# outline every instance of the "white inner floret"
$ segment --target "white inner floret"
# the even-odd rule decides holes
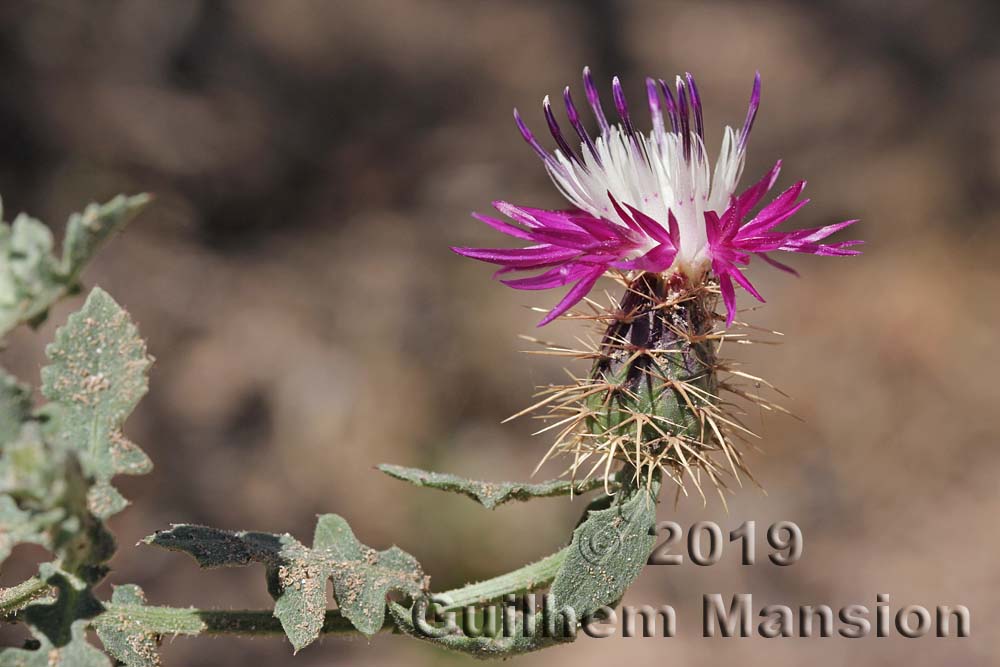
[[[722,215],[735,192],[745,161],[745,152],[740,150],[737,133],[730,127],[725,127],[720,153],[713,173],[702,141],[696,133],[691,132],[691,160],[685,159],[681,135],[657,129],[647,135],[635,134],[638,145],[620,125],[613,125],[607,134],[593,140],[599,162],[584,143],[581,147],[584,165],[555,150],[556,163],[547,163],[546,168],[558,188],[572,204],[592,214],[623,225],[608,196],[608,192],[621,204],[629,204],[660,223],[664,228],[668,227],[668,211],[672,211],[678,223],[680,235],[680,248],[672,269],[681,270],[692,276],[700,275],[708,261],[704,213],[710,210]],[[651,238],[646,246],[633,254],[641,255],[656,244]]]

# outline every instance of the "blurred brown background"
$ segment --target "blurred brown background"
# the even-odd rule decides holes
[[[516,664],[987,665],[1000,661],[996,516],[1000,513],[996,346],[1000,191],[1000,5],[994,2],[559,2],[89,1],[51,0],[0,4],[0,188],[9,217],[22,209],[56,224],[91,199],[144,190],[157,193],[157,204],[98,257],[85,282],[105,287],[135,316],[156,358],[150,392],[127,427],[157,463],[151,477],[120,481],[133,507],[113,520],[121,545],[110,581],[139,583],[154,603],[252,609],[270,604],[258,569],[201,572],[188,557],[130,545],[173,521],[290,532],[308,541],[317,512],[344,514],[364,542],[381,548],[395,542],[418,557],[439,590],[504,571],[560,547],[584,504],[555,499],[486,512],[467,500],[409,487],[371,469],[383,461],[495,479],[526,479],[549,440],[529,437],[531,422],[498,423],[527,404],[533,385],[561,378],[560,361],[520,354],[538,316],[524,307],[554,304],[556,293],[516,293],[491,282],[489,268],[449,253],[447,245],[500,243],[498,236],[468,216],[498,198],[547,208],[563,203],[513,125],[509,110],[516,104],[542,135],[541,98],[571,83],[579,98],[581,66],[591,65],[605,93],[618,73],[639,110],[645,76],[696,72],[705,103],[710,146],[718,146],[722,123],[740,124],[755,68],[764,76],[763,106],[754,133],[745,184],[783,156],[782,186],[806,177],[813,202],[797,219],[801,226],[860,216],[866,254],[856,259],[793,258],[800,281],[758,264],[752,275],[770,302],[747,317],[787,334],[783,345],[733,351],[791,395],[788,406],[804,419],[755,417],[765,453],[750,460],[768,495],[748,487],[735,493],[727,516],[717,500],[661,506],[661,518],[714,519],[728,530],[745,521],[795,520],[805,533],[805,555],[795,567],[740,567],[735,547],[715,567],[647,568],[625,602],[675,605],[681,620],[677,639],[590,640],[516,660]],[[756,603],[875,604],[876,592],[891,593],[894,605],[966,604],[973,612],[970,639],[701,639],[701,595],[752,592]],[[168,666],[454,664],[464,661],[402,638],[383,636],[370,642],[325,640],[294,657],[284,640],[167,639],[163,651]],[[0,362],[36,382],[44,344],[78,301],[60,306],[40,333],[18,332]],[[0,578],[0,586],[29,573],[42,554],[22,548]],[[545,336],[570,342],[578,327],[559,323]]]

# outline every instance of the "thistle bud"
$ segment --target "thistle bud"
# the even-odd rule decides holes
[[[631,440],[644,457],[655,457],[671,446],[671,438],[701,439],[704,424],[697,406],[703,403],[715,404],[718,390],[713,315],[714,297],[703,290],[692,291],[679,275],[667,280],[660,275],[644,273],[632,282],[621,301],[616,320],[607,327],[600,344],[600,356],[595,360],[590,378],[594,385],[607,387],[587,397],[586,406],[592,413],[586,422],[590,433],[596,436]]]
[[[716,324],[724,318],[715,312],[719,293],[713,284],[693,284],[681,274],[667,275],[645,272],[624,281],[626,289],[616,308],[598,314],[596,319],[605,325],[599,343],[589,350],[575,351],[593,360],[590,375],[566,386],[545,388],[543,400],[535,407],[547,406],[548,417],[563,427],[544,461],[556,453],[571,454],[574,459],[568,470],[574,476],[589,477],[598,472],[608,480],[616,463],[649,480],[661,473],[674,480],[684,493],[686,480],[692,482],[701,494],[703,475],[716,487],[722,487],[727,470],[739,481],[739,471],[746,472],[739,452],[734,448],[730,432],[740,428],[736,418],[723,412],[729,406],[720,399],[720,392],[732,389],[719,377],[725,366],[718,360],[718,346],[728,334]],[[723,461],[716,461],[716,453],[723,453]]]

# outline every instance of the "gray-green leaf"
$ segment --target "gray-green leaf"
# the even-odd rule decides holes
[[[255,532],[233,532],[198,526],[180,525],[146,538],[147,543],[191,554],[202,567],[238,566],[260,561],[267,566],[269,590],[276,601],[275,613],[296,651],[316,640],[323,625],[326,609],[326,581],[333,579],[335,597],[341,614],[363,633],[373,635],[384,625],[387,595],[394,590],[412,596],[422,594],[426,586],[425,577],[417,561],[407,553],[395,547],[382,551],[377,551],[359,543],[344,518],[330,514],[319,517],[312,548],[306,547],[288,534],[278,535]]]
[[[113,657],[127,667],[158,667],[162,664],[158,652],[159,636],[145,630],[141,623],[130,619],[127,612],[130,607],[141,607],[146,605],[145,595],[139,586],[130,584],[115,587],[112,596],[112,602],[119,613],[112,616],[106,615],[96,620],[94,624],[98,635],[107,652]]]
[[[659,484],[655,481],[651,488],[622,488],[608,509],[591,510],[587,518],[575,529],[569,551],[550,589],[557,609],[569,605],[580,619],[595,612],[604,605],[613,606],[619,601],[628,587],[640,573],[655,545],[656,500]]]
[[[48,546],[48,538],[45,525],[31,512],[20,509],[12,497],[0,494],[0,564],[2,564],[10,554],[14,546],[21,543],[30,543]]]
[[[539,483],[499,482],[490,482],[466,479],[455,475],[425,471],[420,469],[388,464],[378,465],[379,470],[394,478],[406,481],[417,486],[463,494],[478,502],[487,509],[492,509],[501,504],[514,500],[524,501],[539,497],[550,497],[584,493],[603,487],[604,483],[601,478],[592,478],[584,481],[552,480]]]
[[[49,306],[57,300],[64,289],[60,279],[57,262],[52,253],[53,241],[51,232],[44,224],[21,213],[10,226],[0,220],[0,337],[21,322],[33,321],[43,317]]]
[[[151,198],[145,194],[129,197],[121,195],[106,203],[89,205],[82,214],[73,214],[68,221],[61,259],[54,256],[52,232],[43,223],[21,213],[10,226],[0,220],[0,338],[21,322],[36,324],[44,320],[50,307],[60,299],[74,292],[82,269],[104,241],[129,222]]]
[[[59,648],[44,640],[40,641],[38,648],[32,650],[13,648],[0,648],[0,667],[112,667],[111,662],[105,654],[86,641],[86,622],[81,621],[73,627],[71,642]]]
[[[98,580],[106,570],[104,564],[115,551],[114,538],[89,509],[90,481],[85,477],[73,452],[54,452],[42,442],[37,423],[27,422],[22,430],[21,438],[7,446],[0,455],[0,556],[5,555],[14,544],[26,542],[42,545],[57,555],[66,569],[92,581]]]
[[[55,601],[39,601],[24,608],[22,615],[40,645],[37,649],[0,649],[0,667],[111,667],[110,660],[100,651],[86,641],[86,631],[91,619],[103,612],[103,607],[83,582],[69,574],[58,570],[49,563],[40,567],[40,576],[48,583],[58,589],[58,595]]]
[[[426,583],[421,567],[414,557],[395,546],[382,551],[375,551],[358,541],[345,519],[334,513],[320,516],[315,530],[313,549],[334,565],[333,579],[335,596],[341,613],[362,633],[369,635],[377,633],[383,625],[387,593],[391,591],[399,591],[411,596],[421,594]]]
[[[54,444],[77,453],[85,474],[96,481],[90,495],[92,512],[100,518],[105,518],[121,510],[127,502],[109,484],[117,474],[139,475],[149,472],[153,465],[144,452],[124,436],[121,426],[147,390],[147,371],[152,361],[136,328],[125,311],[102,289],[94,288],[81,311],[70,316],[67,323],[56,332],[55,341],[45,350],[52,363],[42,369],[42,392],[50,402],[45,411],[50,419],[47,434]]]
[[[53,458],[51,450],[43,443],[40,426],[37,422],[26,422],[21,425],[21,432],[15,439],[7,443],[0,452],[0,493],[6,493],[20,499],[30,498],[49,505],[52,500],[52,482],[59,465]]]
[[[127,225],[151,200],[150,195],[144,193],[132,196],[119,195],[105,204],[90,203],[82,213],[73,213],[68,220],[61,261],[61,269],[63,274],[68,277],[70,282],[75,282],[81,271],[103,242]]]

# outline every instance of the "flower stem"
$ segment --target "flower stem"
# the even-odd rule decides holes
[[[144,633],[160,635],[200,635],[215,636],[232,635],[255,636],[283,635],[284,631],[278,619],[268,610],[205,610],[129,604],[105,603],[105,611],[93,620],[95,626],[119,627],[124,624],[140,628]],[[552,582],[568,551],[567,547],[558,552],[506,574],[443,593],[453,601],[448,610],[495,600],[507,595],[526,592],[546,586]],[[14,587],[0,591],[0,616],[11,615],[49,590],[49,585],[36,577]],[[349,635],[358,633],[351,623],[336,610],[328,610],[321,632],[327,635]],[[391,630],[393,626],[388,616],[381,631]]]
[[[567,554],[569,547],[565,548],[536,562],[513,571],[479,583],[469,584],[461,588],[445,592],[441,595],[451,598],[452,602],[445,610],[450,610],[474,604],[480,604],[501,598],[508,594],[524,593],[548,585],[555,577]]]
[[[12,614],[33,600],[43,595],[50,589],[49,585],[36,576],[11,588],[0,589],[0,617]]]
[[[195,635],[218,636],[231,635],[258,636],[285,635],[281,624],[270,610],[206,610],[112,603],[106,605],[106,611],[94,620],[95,626],[120,627],[125,624],[141,628],[144,633],[163,635]],[[332,635],[357,633],[352,624],[336,610],[328,610],[321,633]],[[387,623],[382,630],[390,629],[391,625]]]

